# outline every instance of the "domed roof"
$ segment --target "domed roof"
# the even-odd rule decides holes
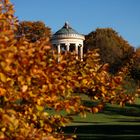
[[[72,28],[71,28],[67,22],[65,22],[65,24],[61,29],[57,31],[54,35],[58,35],[69,34],[78,34],[79,36],[79,33]]]

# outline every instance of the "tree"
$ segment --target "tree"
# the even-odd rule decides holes
[[[25,36],[26,40],[27,38],[29,42],[37,42],[35,41],[42,39],[40,38],[44,38],[44,37],[49,39],[51,35],[51,33],[50,28],[45,26],[45,24],[41,21],[31,22],[33,21],[23,21],[21,22],[20,22],[17,28],[17,32],[16,33],[18,38]]]
[[[57,64],[57,56],[52,54],[49,45],[48,47],[46,40],[42,39],[33,43],[24,37],[19,39],[16,38],[15,33],[18,22],[14,16],[13,5],[7,0],[0,0],[0,22],[1,26],[0,41],[0,123],[0,139],[19,139],[26,140],[37,139],[41,140],[45,139],[54,140],[67,140],[68,137],[61,133],[61,127],[64,127],[71,119],[70,115],[75,114],[80,114],[84,115],[87,111],[95,113],[101,110],[104,103],[109,102],[113,103],[115,102],[122,105],[133,100],[131,96],[127,95],[120,86],[122,77],[120,74],[115,77],[110,76],[107,71],[107,65],[99,65],[98,55],[96,51],[90,52],[87,55],[84,62],[75,59],[74,54],[69,53],[62,55],[62,60]],[[92,107],[87,107],[82,104],[80,96],[75,95],[74,90],[76,88],[78,88],[89,96],[93,99],[98,100],[102,103]],[[48,110],[49,107],[56,113],[50,114]],[[64,115],[60,115],[60,111],[65,111]],[[72,139],[71,135],[69,139]]]
[[[131,61],[130,68],[130,73],[133,79],[137,80],[135,81],[139,83],[140,79],[140,48],[137,48],[135,53],[134,53],[133,57]]]
[[[87,46],[87,49],[91,50],[92,49],[96,49],[98,48],[100,50],[99,53],[101,57],[101,61],[104,65],[104,63],[109,63],[110,67],[110,71],[113,73],[115,73],[125,62],[129,60],[129,59],[132,55],[134,50],[133,51],[133,47],[128,44],[122,37],[117,34],[117,32],[110,28],[97,28],[96,31],[94,31],[90,33],[86,36],[85,42],[85,46]]]

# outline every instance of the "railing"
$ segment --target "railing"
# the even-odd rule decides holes
[[[59,39],[70,38],[68,39],[73,38],[84,40],[85,40],[85,37],[83,35],[77,34],[67,34],[63,35],[54,35],[52,36],[52,40]]]

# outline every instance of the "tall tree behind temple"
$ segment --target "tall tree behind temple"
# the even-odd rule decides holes
[[[134,78],[139,84],[140,78],[140,47],[138,48],[137,48],[132,60],[130,72],[133,79]]]
[[[114,73],[118,71],[118,70],[132,55],[134,51],[133,47],[129,45],[127,41],[125,41],[122,37],[118,35],[118,33],[111,28],[97,28],[96,31],[94,31],[90,33],[86,36],[85,42],[85,46],[90,50],[98,48],[99,49],[100,49],[101,62],[104,63],[109,63],[110,65],[110,72]]]
[[[51,33],[51,32],[50,28],[45,26],[45,24],[41,21],[31,22],[33,21],[22,21],[21,23],[20,21],[18,28],[17,33],[16,33],[19,38],[25,36],[26,40],[27,38],[29,42],[36,42],[37,40],[41,40],[40,39],[45,37],[46,38],[50,39]]]

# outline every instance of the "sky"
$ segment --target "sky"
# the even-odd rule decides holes
[[[53,33],[60,29],[64,24],[67,21],[70,25],[73,28],[77,31],[82,34],[87,34],[91,32],[96,30],[96,28],[112,28],[116,31],[117,31],[119,35],[123,37],[128,43],[134,47],[139,47],[140,45],[140,0],[12,0],[10,1],[14,4],[15,10],[15,16],[17,16],[20,22],[21,21],[42,21],[48,26],[51,28]]]

